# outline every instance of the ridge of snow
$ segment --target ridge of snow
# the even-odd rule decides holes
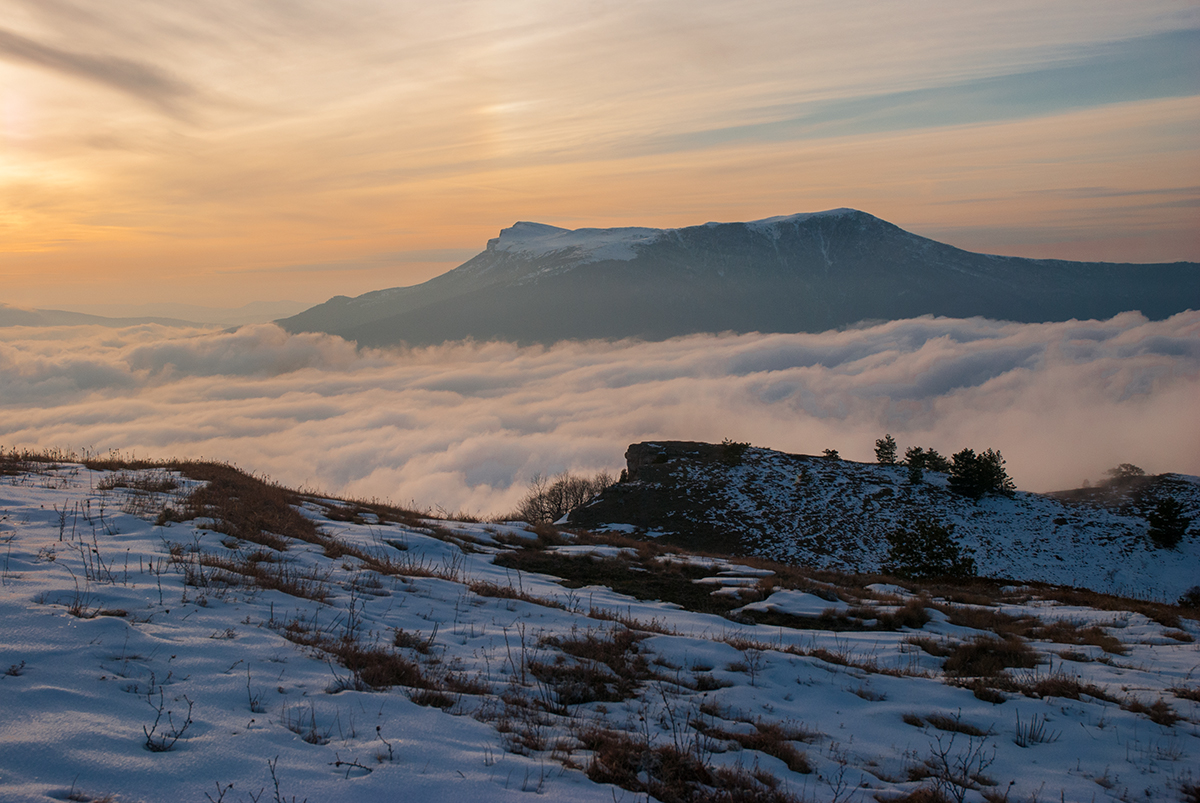
[[[605,260],[629,261],[637,257],[637,246],[647,245],[689,227],[663,229],[643,227],[590,228],[568,229],[536,222],[519,221],[512,226],[501,230],[500,236],[489,241],[487,250],[536,258],[556,254],[573,252],[578,258],[576,264]],[[850,208],[839,208],[815,212],[776,216],[743,223],[757,233],[777,235],[781,224],[798,223],[816,218],[839,217],[866,214]],[[731,224],[709,221],[701,227],[712,227]]]
[[[488,242],[488,250],[536,258],[555,254],[573,252],[581,258],[580,263],[608,260],[630,261],[637,256],[635,246],[648,244],[663,236],[664,231],[660,229],[636,227],[602,229],[588,228],[573,230],[532,222],[518,222],[511,227],[502,230],[499,237]]]

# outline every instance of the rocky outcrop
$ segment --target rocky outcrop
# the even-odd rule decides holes
[[[929,471],[915,484],[904,467],[860,463],[818,456],[789,454],[734,443],[716,444],[660,440],[630,445],[624,478],[588,504],[569,513],[568,525],[592,529],[615,529],[700,549],[760,556],[788,563],[863,571],[877,571],[886,559],[888,534],[921,518],[952,526],[963,546],[973,549],[981,573],[992,576],[1051,582],[1115,592],[1151,587],[1171,601],[1200,580],[1194,573],[1200,558],[1200,478],[1174,474],[1145,478],[1118,493],[987,495],[977,502],[949,491],[947,475]],[[1162,549],[1149,538],[1148,512],[1163,498],[1176,499],[1194,524],[1176,549]]]

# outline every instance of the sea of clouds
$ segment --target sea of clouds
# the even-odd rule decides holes
[[[0,446],[131,452],[140,457],[200,457],[228,461],[294,486],[453,511],[500,514],[512,508],[534,473],[619,471],[627,444],[652,439],[736,440],[801,454],[836,448],[847,459],[872,460],[874,440],[890,431],[902,446],[934,447],[947,454],[964,447],[1001,449],[1019,489],[1042,491],[1076,486],[1120,462],[1134,462],[1150,472],[1200,472],[1200,313],[1188,312],[1154,323],[1132,312],[1104,321],[1016,324],[977,319],[922,318],[817,334],[696,335],[662,342],[566,342],[548,348],[471,342],[408,350],[360,350],[339,338],[314,334],[290,335],[270,323],[222,333],[143,326],[115,330],[95,327],[0,328]]]

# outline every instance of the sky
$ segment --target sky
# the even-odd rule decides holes
[[[462,342],[411,350],[370,350],[322,333],[290,335],[271,323],[222,332],[142,327],[0,327],[0,445],[67,448],[157,458],[206,458],[227,461],[289,485],[354,497],[386,500],[436,512],[499,515],[512,511],[534,474],[620,472],[628,444],[645,440],[733,440],[805,455],[836,448],[847,460],[874,461],[874,440],[890,432],[902,447],[933,447],[947,456],[964,448],[1000,450],[1018,489],[1046,492],[1104,480],[1106,470],[1127,461],[1151,473],[1200,473],[1200,416],[1200,312],[1190,311],[1159,322],[1128,312],[1107,321],[1026,324],[927,317],[815,334],[694,335],[661,342],[562,342],[551,347]]]
[[[1001,3],[765,0],[523,1],[292,0],[130,0],[101,6],[82,0],[0,0],[0,303],[46,308],[178,301],[219,306],[283,299],[310,302],[424,281],[468,259],[504,227],[525,219],[567,227],[677,226],[851,207],[969,250],[1025,256],[1138,261],[1200,260],[1200,6],[1193,0],[1017,0]]]

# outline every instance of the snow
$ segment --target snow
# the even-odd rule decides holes
[[[818,617],[831,610],[835,614],[848,611],[850,606],[840,601],[831,601],[810,593],[785,589],[773,592],[767,599],[745,605],[741,610],[752,611],[772,611],[806,617]]]
[[[384,576],[298,540],[278,557],[326,577],[333,596],[324,603],[255,588],[184,584],[200,555],[235,556],[253,548],[191,521],[158,526],[130,490],[100,491],[105,473],[69,465],[0,479],[0,799],[16,803],[111,798],[121,801],[275,800],[314,801],[526,801],[534,793],[555,801],[644,800],[643,796],[587,779],[588,752],[571,740],[574,729],[591,722],[646,735],[653,744],[671,744],[680,722],[699,721],[729,734],[751,732],[758,720],[802,728],[811,738],[790,742],[813,766],[812,774],[793,773],[779,758],[744,748],[726,735],[702,738],[711,766],[758,768],[777,776],[788,791],[807,799],[832,800],[839,776],[849,785],[839,796],[864,802],[913,790],[908,771],[940,750],[953,759],[977,747],[994,762],[980,770],[1002,793],[1012,781],[1011,799],[1080,800],[1179,799],[1178,787],[1200,766],[1200,704],[1174,696],[1170,688],[1196,688],[1200,669],[1198,645],[1136,611],[1101,611],[1036,599],[1004,602],[1002,612],[1096,624],[1125,643],[1128,655],[1106,655],[1090,644],[1069,647],[1090,660],[1063,660],[1064,644],[1031,642],[1043,661],[1026,675],[1070,674],[1120,699],[1165,700],[1184,719],[1168,727],[1103,700],[1013,696],[1001,706],[983,701],[939,675],[940,662],[910,641],[912,636],[959,640],[981,635],[935,610],[922,630],[838,632],[759,625],[623,595],[601,586],[568,589],[551,577],[496,567],[497,533],[511,534],[521,526],[461,522],[365,523],[330,521],[313,498],[303,510],[341,540],[437,571],[431,576]],[[525,723],[501,699],[502,692],[534,700],[550,692],[524,673],[526,663],[562,655],[544,637],[608,633],[623,626],[594,616],[605,611],[646,627],[637,650],[657,673],[629,700],[569,706],[569,714]],[[382,692],[346,688],[347,671],[323,653],[284,638],[288,622],[389,645],[397,630],[429,641],[429,655],[406,652],[428,672],[449,671],[488,685],[491,694],[458,694],[449,710],[417,704],[401,685]],[[828,608],[849,609],[805,591],[781,588],[745,608],[816,617]],[[713,583],[760,582],[761,573],[727,560],[679,556],[678,560],[713,572]],[[170,751],[152,752],[145,745],[161,698],[164,712],[156,736],[192,719]],[[939,713],[987,732],[978,738],[903,721]],[[1043,722],[1055,740],[1022,748],[1013,742],[1019,721]],[[470,588],[480,582],[520,590],[528,599],[481,596]],[[542,749],[516,747],[513,736],[526,726],[546,738]],[[580,544],[556,548],[563,557],[596,547]],[[156,496],[156,505],[177,503],[182,490]],[[508,711],[509,732],[487,712]],[[1183,619],[1182,630],[1200,637],[1196,621]],[[703,677],[713,681],[702,690],[684,684]],[[965,800],[983,800],[977,788]]]
[[[569,252],[578,256],[578,264],[606,260],[629,261],[637,256],[636,247],[654,242],[665,234],[659,229],[636,227],[601,229],[586,228],[570,230],[533,222],[518,222],[511,227],[502,230],[499,237],[489,242],[489,250],[537,258]]]
[[[629,261],[637,257],[637,247],[651,244],[675,233],[679,229],[661,229],[642,227],[621,227],[604,229],[586,228],[572,230],[535,222],[521,221],[500,231],[500,236],[489,241],[488,250],[523,256],[536,259],[552,255],[571,255],[573,264],[583,264],[605,260]],[[744,225],[757,232],[778,234],[782,224],[794,224],[818,217],[833,217],[864,214],[852,209],[840,208],[819,212],[777,216],[749,222]],[[717,226],[726,224],[711,222],[705,226]]]

